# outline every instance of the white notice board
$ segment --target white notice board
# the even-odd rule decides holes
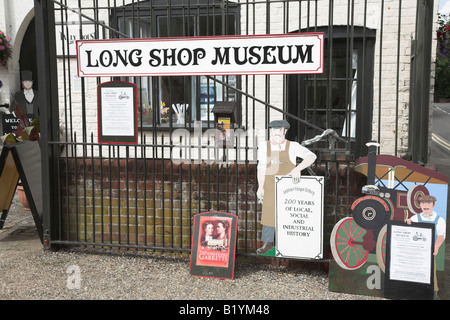
[[[320,176],[302,176],[301,180],[298,184],[294,184],[291,176],[276,176],[275,181],[276,187],[275,191],[276,213],[276,256],[285,258],[306,259],[323,259],[323,229],[324,217],[323,213],[324,193],[324,177]]]
[[[430,228],[422,228],[405,225],[392,225],[390,236],[390,280],[396,280],[414,282],[427,284],[431,284],[432,270],[432,261],[434,244],[433,241],[433,230]]]

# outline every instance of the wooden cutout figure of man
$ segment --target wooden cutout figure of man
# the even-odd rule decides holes
[[[32,115],[35,117],[39,117],[38,95],[38,91],[33,89],[33,85],[32,72],[27,70],[21,71],[22,88],[24,89],[16,92],[14,96],[14,100],[11,101],[10,106],[10,112],[13,113],[15,108],[16,104],[17,103],[27,115]]]
[[[435,226],[435,243],[434,250],[433,254],[436,259],[440,247],[445,240],[446,234],[446,224],[444,219],[438,215],[433,209],[437,200],[434,196],[430,195],[424,195],[418,199],[419,204],[422,212],[418,214],[413,216],[409,219],[405,219],[405,223],[411,224],[411,222],[418,222],[433,223]],[[434,268],[434,291],[436,292],[440,289],[438,289],[436,273],[436,261],[435,259]]]
[[[265,254],[273,248],[275,236],[275,175],[287,175],[292,176],[294,184],[300,182],[301,178],[301,171],[310,166],[316,159],[316,155],[306,148],[302,146],[297,142],[286,140],[285,135],[290,126],[288,122],[284,120],[276,120],[269,123],[270,133],[270,139],[259,147],[258,154],[258,185],[257,195],[259,199],[263,201],[261,221],[262,226],[262,234],[261,239],[264,243],[262,247],[257,250],[257,254]],[[302,160],[297,166],[297,158],[301,158]]]

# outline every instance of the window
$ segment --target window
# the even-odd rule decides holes
[[[214,116],[211,112],[214,106],[215,101],[236,101],[237,96],[233,90],[229,90],[223,85],[211,78],[203,76],[172,76],[170,77],[145,77],[125,78],[121,80],[137,83],[139,90],[139,123],[143,128],[156,126],[160,128],[179,127],[186,127],[194,121],[201,121],[204,127],[213,127]],[[226,35],[238,34],[238,5],[230,4],[224,7],[208,6],[208,1],[198,1],[189,6],[183,2],[172,1],[169,7],[167,1],[140,2],[139,5],[127,6],[117,9],[113,14],[119,31],[131,37],[145,38],[150,37],[176,37]],[[238,76],[217,76],[216,79],[233,87],[238,85]],[[178,119],[174,110],[178,106],[186,108],[186,116]]]
[[[373,75],[375,31],[367,29],[364,33],[362,28],[354,27],[354,35],[352,39],[347,32],[347,27],[333,27],[333,41],[331,50],[329,41],[325,41],[324,58],[324,73],[319,75],[288,75],[288,112],[293,114],[323,129],[334,129],[338,135],[350,141],[350,149],[357,156],[367,154],[365,145],[371,138],[371,128],[373,97]],[[289,119],[292,128],[288,131],[288,138],[299,141],[307,140],[320,133]],[[318,27],[319,32],[325,32],[325,37],[328,38],[328,26],[322,30]],[[323,140],[317,147],[322,148],[328,147]],[[330,51],[332,63],[330,67]]]

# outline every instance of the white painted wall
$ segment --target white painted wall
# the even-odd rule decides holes
[[[394,154],[395,120],[398,116],[398,151],[400,157],[407,151],[408,143],[409,88],[410,80],[411,42],[415,35],[416,0],[402,0],[400,35],[398,30],[399,1],[385,1],[383,27],[382,58],[380,60],[381,0],[367,0],[367,16],[363,15],[365,1],[355,0],[354,26],[366,26],[377,31],[375,53],[373,103],[373,139],[377,139],[377,129],[380,124],[383,128],[381,135],[381,153]],[[313,1],[308,8],[308,1],[303,1],[300,9],[298,3],[289,2],[285,3],[277,2],[270,4],[270,26],[266,26],[266,5],[257,3],[247,7],[250,13],[248,22],[246,16],[247,6],[245,1],[242,6],[241,15],[241,34],[285,33],[309,27],[329,25],[329,1],[317,1],[317,9]],[[0,0],[0,29],[13,39],[13,58],[6,69],[0,67],[0,78],[5,85],[0,92],[0,103],[9,103],[9,92],[20,90],[18,61],[22,39],[28,25],[34,15],[33,0],[12,1],[8,0]],[[86,96],[88,132],[94,132],[94,141],[97,141],[97,105],[96,78],[85,80],[87,92]],[[70,62],[70,68],[72,87],[72,105],[74,125],[78,133],[78,142],[81,138],[81,94],[77,91],[76,66],[76,59],[72,58]],[[270,76],[270,103],[280,108],[284,107],[285,94],[283,90],[283,76]],[[350,18],[348,12],[347,1],[334,1],[332,24],[337,25],[346,25]],[[68,96],[62,84],[69,78],[64,79],[63,69],[69,72],[67,64],[59,63],[59,96],[61,107],[61,122],[64,118],[64,103]],[[256,88],[255,97],[265,100],[265,76],[256,76],[255,81]],[[264,107],[257,103],[257,108],[255,115],[257,129],[264,129]],[[108,21],[107,11],[100,12],[99,20]],[[69,7],[77,8],[78,0],[68,0]],[[69,11],[69,20],[77,21],[79,16]],[[271,119],[281,118],[280,113],[271,111]],[[430,90],[430,111],[432,107],[433,88]],[[432,77],[434,79],[434,61],[435,55],[433,51]],[[436,22],[439,3],[435,1]],[[107,5],[107,1],[99,0],[99,6]],[[397,50],[397,40],[400,39],[400,51]],[[252,89],[252,76],[248,86]],[[287,15],[289,17],[285,22],[282,17]],[[398,115],[394,110],[398,104]],[[318,16],[316,22],[315,15],[317,10]],[[401,58],[397,64],[397,55]],[[380,74],[379,70],[380,62],[382,65]],[[84,14],[91,15],[87,10]],[[125,0],[125,4],[132,2]],[[399,72],[397,82],[397,68]],[[381,121],[378,123],[379,113]],[[256,11],[253,16],[253,7]],[[433,44],[436,40],[434,35]],[[246,84],[242,83],[244,89]]]

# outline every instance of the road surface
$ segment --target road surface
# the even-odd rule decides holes
[[[430,157],[430,162],[436,166],[437,171],[450,176],[450,103],[435,103],[433,110],[432,139],[430,147],[431,154]]]

